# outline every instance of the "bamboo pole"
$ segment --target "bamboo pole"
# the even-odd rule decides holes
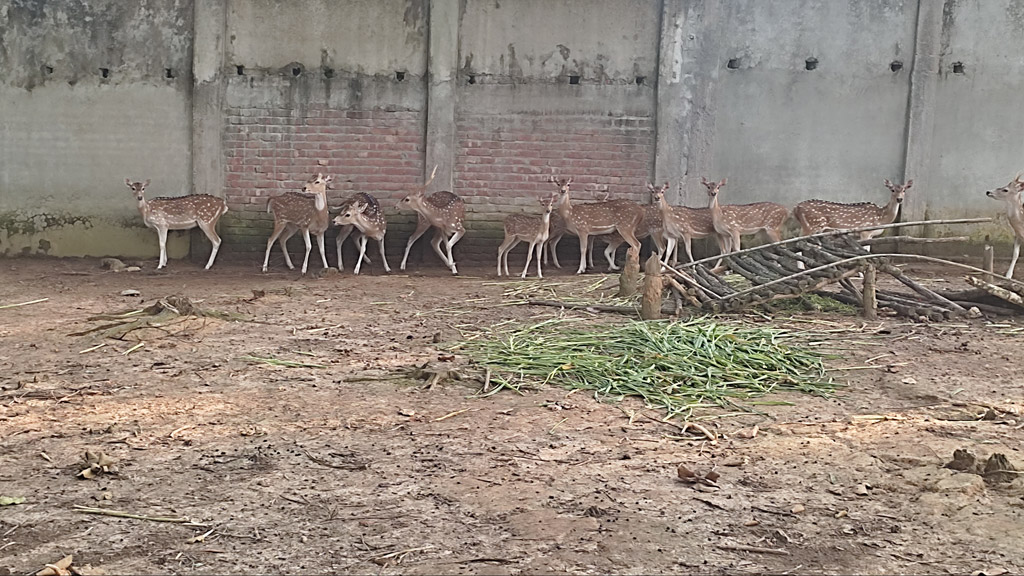
[[[735,256],[776,246],[786,245],[803,240],[834,237],[841,236],[856,232],[876,230],[884,230],[892,228],[908,226],[921,226],[943,224],[960,224],[993,222],[993,218],[967,218],[963,219],[933,220],[918,221],[862,227],[845,230],[835,230],[797,237],[741,250],[729,254]],[[688,268],[698,264],[703,264],[718,259],[722,255],[717,255],[680,265],[680,269]]]

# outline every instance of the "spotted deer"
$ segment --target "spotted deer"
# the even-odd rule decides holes
[[[783,206],[772,202],[761,202],[739,205],[729,205],[723,206],[719,204],[719,195],[721,188],[727,184],[727,178],[717,182],[709,181],[702,176],[701,181],[706,188],[709,198],[709,208],[716,233],[723,237],[726,252],[734,252],[741,249],[741,236],[755,234],[763,229],[772,243],[781,241],[781,230],[790,212]]]
[[[138,203],[138,209],[146,226],[157,230],[160,252],[157,269],[165,267],[167,263],[166,241],[168,230],[188,230],[198,226],[212,243],[212,252],[204,269],[211,269],[222,241],[215,229],[219,219],[229,210],[224,199],[205,194],[199,194],[177,197],[160,197],[147,201],[144,194],[151,181],[147,179],[143,182],[133,182],[126,177],[125,183],[130,188]]]
[[[651,237],[659,256],[665,252],[665,242],[663,234],[663,219],[660,207],[654,204],[643,206],[644,213],[643,218],[635,233],[636,239],[641,240]],[[604,253],[609,265],[609,271],[615,271],[621,269],[615,263],[615,256],[618,249],[626,241],[616,231],[605,237],[607,243]]]
[[[333,178],[319,173],[307,181],[301,193],[289,191],[282,195],[271,198],[268,202],[267,212],[274,215],[274,229],[268,240],[262,271],[267,272],[270,253],[275,240],[278,240],[288,268],[295,269],[287,250],[286,241],[297,231],[302,231],[306,247],[301,273],[306,274],[311,245],[310,233],[316,236],[319,250],[324,268],[328,268],[325,252],[324,235],[329,225],[329,218],[327,202],[327,187]]]
[[[1003,187],[987,191],[986,195],[991,198],[1005,202],[1009,222],[1014,234],[1014,243],[1010,265],[1006,273],[1006,278],[1012,278],[1013,274],[1020,252],[1021,245],[1024,241],[1024,210],[1021,203],[1021,195],[1024,190],[1024,181],[1019,173],[1012,182]]]
[[[400,269],[405,271],[408,256],[412,246],[429,228],[434,227],[435,231],[431,243],[434,250],[454,275],[458,273],[451,249],[465,234],[464,224],[465,204],[460,197],[450,191],[441,191],[428,195],[424,195],[425,188],[433,181],[437,169],[436,165],[429,179],[420,189],[404,197],[398,204],[399,209],[405,208],[415,210],[418,215],[417,227],[408,240]],[[442,239],[446,242],[446,253],[441,251],[440,246]]]
[[[504,229],[505,237],[498,249],[497,274],[500,278],[503,272],[505,276],[509,276],[508,263],[508,253],[521,242],[529,242],[525,267],[520,277],[525,279],[534,251],[536,251],[537,261],[537,277],[542,278],[541,262],[545,245],[550,235],[550,225],[554,204],[554,195],[546,198],[539,198],[543,210],[542,215],[538,216],[523,214],[511,214],[504,219]]]
[[[868,226],[890,224],[895,221],[906,192],[913,184],[913,180],[909,180],[903,185],[896,185],[885,178],[884,183],[891,193],[889,201],[885,206],[880,207],[870,202],[850,203],[840,203],[814,199],[801,202],[794,208],[793,214],[800,224],[804,236],[828,230],[842,230]],[[884,230],[859,231],[860,239],[868,239],[882,234]]]
[[[639,251],[641,245],[634,234],[643,219],[643,208],[635,203],[623,200],[599,202],[574,206],[571,203],[569,188],[573,178],[561,179],[551,176],[550,179],[558,188],[557,206],[560,214],[565,221],[567,230],[578,236],[580,247],[580,263],[577,274],[583,274],[587,265],[587,252],[590,236],[618,232],[630,246]]]
[[[664,195],[670,185],[666,183],[659,188],[650,183],[646,184],[652,195],[652,202],[659,207],[663,221],[663,234],[666,246],[663,256],[663,264],[668,264],[677,250],[679,241],[682,241],[689,260],[694,261],[692,253],[692,240],[708,237],[714,237],[722,254],[726,252],[725,239],[715,231],[710,210],[706,208],[692,208],[684,206],[671,206]]]
[[[359,253],[354,270],[354,274],[358,275],[363,261],[368,260],[365,256],[366,251],[367,239],[372,238],[378,242],[379,248],[385,271],[390,274],[391,270],[386,259],[384,239],[386,234],[387,222],[378,202],[373,196],[363,193],[356,193],[343,205],[341,213],[334,218],[334,224],[341,227],[336,241],[338,270],[343,270],[342,247],[344,241],[351,233],[354,227],[359,233],[356,242],[359,247]]]

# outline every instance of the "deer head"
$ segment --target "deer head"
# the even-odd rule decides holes
[[[887,179],[885,179],[884,182],[885,186],[892,192],[892,199],[896,201],[896,203],[901,204],[904,199],[906,191],[913,185],[913,179],[908,180],[904,185],[896,185]]]
[[[347,210],[336,216],[333,222],[337,226],[342,226],[355,223],[361,215],[363,215],[368,207],[368,204],[363,202],[355,202],[348,207]]]
[[[543,195],[539,197],[539,202],[543,209],[545,215],[549,215],[553,210],[555,203],[555,195],[554,194],[546,196]]]
[[[559,179],[552,175],[549,177],[549,181],[555,184],[558,189],[555,196],[557,196],[557,203],[560,204],[564,203],[568,197],[569,187],[573,180],[571,176],[566,179]]]
[[[417,207],[422,206],[422,201],[424,193],[429,184],[434,180],[438,166],[435,165],[428,180],[417,190],[410,193],[399,201],[396,206],[397,209],[407,208],[415,210]]]
[[[1018,174],[1010,183],[1003,187],[987,191],[985,195],[997,200],[1009,200],[1014,202],[1019,205],[1022,191],[1024,191],[1024,180],[1021,179],[1021,174]]]
[[[709,198],[713,201],[717,196],[720,190],[720,188],[725,186],[727,182],[727,178],[723,178],[720,182],[708,181],[705,177],[701,177],[701,183],[706,187]]]
[[[124,183],[131,189],[136,200],[141,201],[144,199],[144,194],[146,189],[150,183],[150,179],[147,179],[143,182],[132,182],[130,179],[126,178]]]
[[[332,175],[324,176],[321,172],[310,178],[303,187],[303,192],[309,194],[322,194],[326,192],[328,184],[332,181]]]
[[[664,193],[666,192],[669,187],[669,183],[667,182],[659,188],[652,183],[647,181],[647,187],[652,195],[652,199],[654,203],[660,203],[664,197]]]

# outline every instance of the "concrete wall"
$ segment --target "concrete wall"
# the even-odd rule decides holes
[[[223,218],[224,256],[256,261],[270,230],[267,198],[299,186],[314,171],[334,174],[333,204],[357,190],[378,195],[392,219],[389,248],[400,252],[414,217],[393,211],[394,202],[439,167],[429,190],[451,189],[467,200],[470,232],[458,248],[460,259],[491,260],[504,214],[532,209],[550,174],[573,175],[580,199],[606,194],[647,202],[645,180],[683,182],[677,203],[704,205],[699,177],[730,178],[722,199],[730,204],[768,199],[790,205],[809,197],[848,201],[885,201],[881,179],[916,179],[904,209],[906,218],[997,215],[1001,207],[982,195],[1024,169],[1024,118],[1018,112],[1024,68],[1024,0],[772,0],[289,0],[149,0],[127,3],[110,0],[0,0],[0,253],[156,255],[155,233],[144,231],[122,178],[152,178],[154,193],[173,195],[193,191],[225,196],[232,210]],[[998,224],[968,229],[1008,241],[1008,228]],[[183,255],[189,236],[179,234],[172,255]],[[194,246],[200,256],[207,250],[205,239]],[[964,233],[959,226],[930,233]],[[419,249],[413,261],[434,256]]]
[[[466,200],[471,232],[482,239],[480,259],[490,258],[503,235],[501,221],[508,212],[537,211],[537,196],[555,191],[548,179],[551,175],[574,176],[573,190],[578,200],[591,200],[599,193],[646,202],[645,182],[651,175],[654,159],[659,6],[656,2],[607,0],[575,2],[468,0],[461,20],[456,115],[455,192]]]
[[[127,3],[113,0],[87,2],[43,2],[0,0],[0,254],[41,253],[75,256],[117,254],[127,256],[151,255],[157,251],[156,235],[145,230],[124,179],[152,179],[152,193],[174,196],[190,192],[191,154],[190,118],[192,6],[190,1],[145,0]],[[187,238],[177,235],[169,245],[172,256],[183,256],[188,248]]]
[[[375,0],[284,2],[273,0],[233,0],[229,2],[226,20],[228,39],[223,65],[226,70],[222,149],[225,171],[224,193],[230,207],[222,226],[228,250],[263,252],[273,219],[266,211],[268,198],[299,187],[317,171],[332,174],[335,180],[329,199],[334,206],[356,191],[374,194],[387,206],[393,206],[406,189],[422,183],[426,114],[427,0]],[[283,260],[275,251],[275,263]]]

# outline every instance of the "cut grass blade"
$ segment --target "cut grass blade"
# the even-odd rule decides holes
[[[278,366],[293,368],[319,368],[323,369],[328,368],[326,365],[298,362],[278,359],[271,357],[243,356],[239,359],[254,363],[261,363]]]

